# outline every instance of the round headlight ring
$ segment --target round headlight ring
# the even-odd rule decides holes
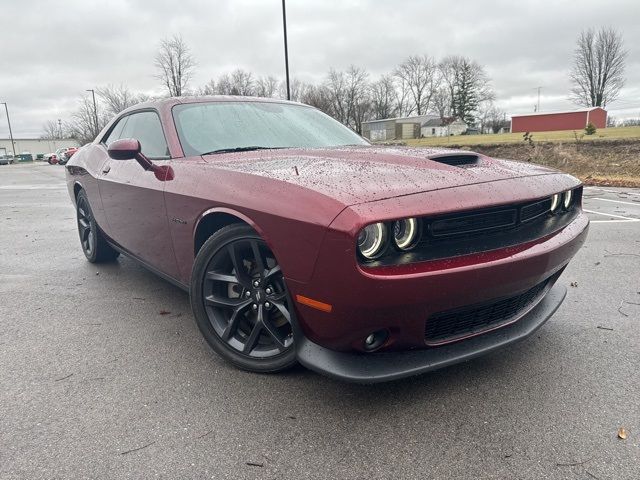
[[[561,201],[561,197],[560,194],[553,194],[551,198],[551,205],[550,210],[552,214],[555,214],[560,206]]]
[[[394,242],[398,249],[405,251],[414,247],[419,237],[419,226],[417,218],[408,218],[400,220],[394,222],[392,229]]]
[[[564,192],[563,199],[563,206],[565,210],[569,210],[571,208],[573,200],[573,191],[571,190],[566,190],[568,191]]]
[[[357,239],[358,249],[360,253],[365,259],[370,260],[375,259],[383,253],[387,238],[387,230],[385,225],[381,222],[369,225],[362,229],[359,234]]]

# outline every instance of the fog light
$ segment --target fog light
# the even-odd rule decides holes
[[[370,351],[377,349],[383,345],[386,341],[389,335],[387,330],[380,330],[370,334],[365,338],[364,342],[364,346],[365,350]]]

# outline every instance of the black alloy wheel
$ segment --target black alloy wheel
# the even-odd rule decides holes
[[[192,277],[191,294],[192,307],[199,327],[205,338],[215,351],[239,367],[247,370],[259,372],[274,372],[284,370],[296,363],[295,356],[290,306],[283,274],[275,256],[256,232],[246,224],[234,224],[220,230],[205,242],[197,256]]]
[[[92,263],[99,263],[114,260],[120,254],[116,251],[107,243],[99,229],[93,215],[88,199],[84,190],[82,190],[78,193],[76,201],[77,221],[78,231],[83,252],[88,260]]]

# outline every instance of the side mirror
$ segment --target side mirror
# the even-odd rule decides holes
[[[109,157],[115,160],[127,160],[136,158],[137,155],[141,153],[141,146],[139,141],[131,138],[117,140],[111,143],[108,148],[108,153]]]
[[[134,159],[146,170],[153,170],[154,164],[145,155],[141,153],[141,147],[140,143],[137,139],[129,138],[128,138],[115,141],[108,146],[108,153],[109,157],[115,160],[127,160]]]

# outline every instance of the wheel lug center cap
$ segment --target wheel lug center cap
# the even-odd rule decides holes
[[[257,288],[252,291],[252,297],[255,303],[261,304],[265,301],[266,297],[266,294],[264,290],[259,288]]]

